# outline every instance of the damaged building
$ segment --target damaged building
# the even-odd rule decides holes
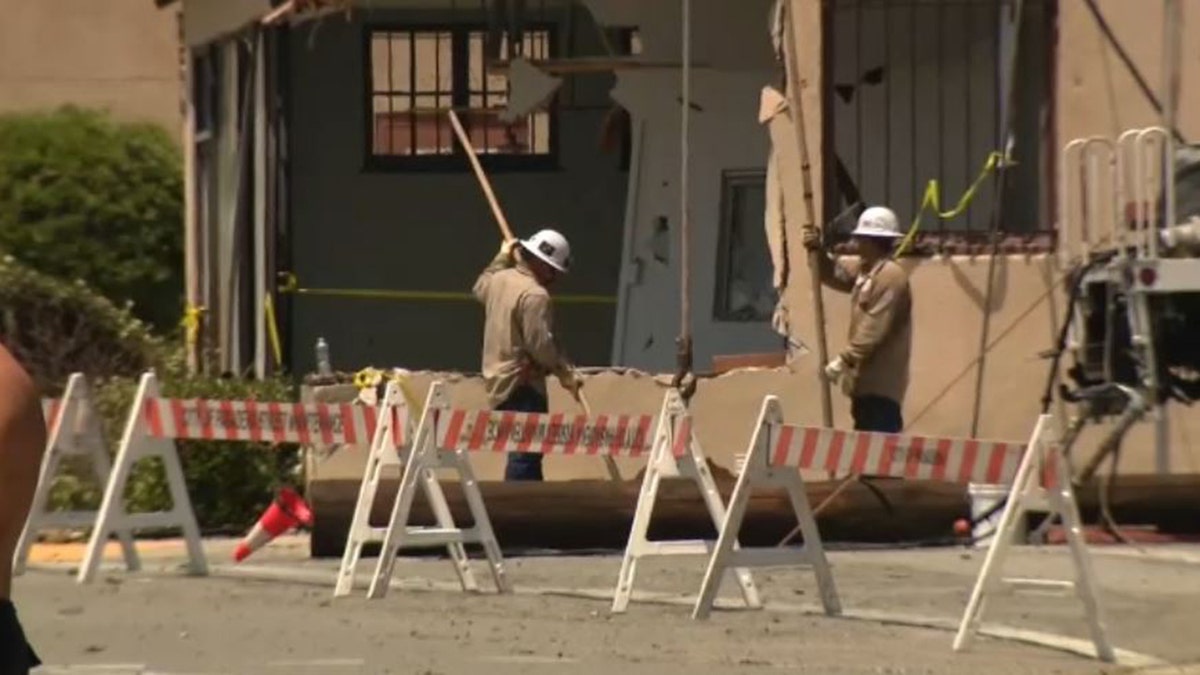
[[[728,467],[743,449],[764,393],[780,395],[791,421],[822,422],[812,282],[798,232],[807,215],[795,123],[802,118],[810,152],[813,219],[844,235],[853,204],[889,204],[906,225],[921,220],[906,257],[915,301],[915,345],[905,419],[916,434],[1025,439],[1037,415],[1047,362],[1066,305],[1055,250],[1059,151],[1069,139],[1159,123],[1158,113],[1137,82],[1162,77],[1158,46],[1138,36],[1162,31],[1162,7],[1116,0],[1093,3],[1046,0],[693,0],[689,3],[629,0],[273,2],[266,0],[176,0],[187,50],[188,288],[195,359],[230,372],[311,372],[317,338],[327,339],[337,369],[404,366],[422,386],[435,377],[451,378],[462,404],[483,405],[482,386],[469,374],[478,369],[482,313],[468,289],[499,243],[494,218],[444,112],[457,109],[517,235],[553,225],[572,241],[575,267],[556,292],[560,339],[579,364],[596,369],[586,384],[593,409],[618,412],[654,410],[676,364],[676,338],[681,331],[682,221],[687,212],[690,325],[700,383],[693,407],[708,455]],[[1200,473],[1200,420],[1179,408],[1167,457],[1156,457],[1141,428],[1123,466],[1126,470]],[[1186,39],[1178,124],[1187,138],[1200,138],[1200,39]],[[767,92],[787,89],[777,48],[793,34],[802,117]],[[825,292],[825,331],[834,350],[846,334],[846,298]],[[362,457],[334,456],[316,474],[358,481]],[[605,468],[548,459],[549,479],[602,475]],[[1187,33],[1200,38],[1200,7],[1187,4]],[[1002,193],[993,179],[996,153],[1009,158]],[[502,459],[480,457],[482,477],[498,477]],[[681,75],[685,35],[691,55],[686,96]],[[834,422],[845,427],[848,406],[834,395]],[[1005,119],[1012,121],[1014,144],[1003,148]],[[557,391],[552,406],[574,405]]]

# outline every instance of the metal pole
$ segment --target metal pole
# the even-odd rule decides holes
[[[690,289],[690,215],[689,211],[690,125],[691,93],[691,0],[682,0],[682,24],[683,28],[682,51],[682,71],[681,132],[680,197],[681,248],[680,262],[681,266],[681,322],[680,341],[690,351],[691,334]]]
[[[681,73],[682,77],[680,155],[680,276],[681,297],[680,310],[680,331],[677,341],[677,368],[672,384],[680,393],[685,402],[689,401],[695,390],[696,382],[693,372],[693,337],[691,331],[690,221],[689,196],[691,80],[691,0],[682,0],[682,62]]]
[[[1163,103],[1162,126],[1170,132],[1176,129],[1179,100],[1183,14],[1180,0],[1164,0],[1163,47]],[[1170,438],[1169,401],[1162,399],[1156,390],[1155,395],[1155,447],[1156,469],[1161,476],[1170,472]],[[1173,227],[1177,220],[1175,186],[1175,158],[1176,136],[1168,132],[1164,137],[1164,153],[1162,175],[1165,196],[1163,228]],[[1152,230],[1149,235],[1156,251],[1160,230]],[[1151,363],[1150,368],[1157,369],[1158,363]]]
[[[1003,224],[1005,199],[1004,194],[1008,170],[1007,163],[1014,146],[1014,125],[1016,94],[1015,80],[1020,48],[1020,41],[1024,10],[1024,0],[1016,0],[1013,17],[1013,29],[1012,48],[1008,55],[1006,89],[1002,94],[1005,98],[999,137],[1003,147],[1003,160],[997,169],[994,187],[992,217],[990,229],[991,246],[982,311],[982,323],[977,361],[975,390],[970,432],[971,438],[977,438],[981,418],[983,391],[992,312],[991,306],[994,290],[996,261],[1000,253],[999,248]]]

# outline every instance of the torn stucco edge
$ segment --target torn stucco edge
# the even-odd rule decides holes
[[[770,136],[771,146],[767,163],[765,194],[764,227],[773,269],[772,282],[776,293],[777,303],[772,318],[772,328],[779,334],[787,339],[789,364],[795,358],[809,354],[809,349],[794,335],[786,292],[790,281],[791,267],[788,249],[784,178],[792,167],[789,161],[794,159],[794,146],[787,141],[791,136],[791,120],[786,99],[775,87],[765,86],[761,93],[758,122],[767,126]]]

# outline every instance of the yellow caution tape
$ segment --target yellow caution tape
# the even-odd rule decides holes
[[[185,309],[181,322],[181,326],[185,329],[185,337],[187,345],[191,348],[197,344],[201,325],[201,319],[206,309],[201,306],[195,306],[189,304]]]
[[[959,216],[967,209],[980,187],[989,175],[999,167],[1007,167],[1016,164],[1002,153],[994,151],[990,153],[975,180],[962,195],[954,208],[948,211],[942,211],[939,183],[936,179],[930,180],[926,188],[921,205],[908,232],[894,253],[895,257],[902,255],[910,246],[920,228],[922,215],[927,208],[932,210],[935,216],[943,220],[951,219]]]
[[[368,299],[426,302],[451,301],[477,301],[473,294],[465,292],[375,289],[308,288],[300,286],[296,274],[285,272],[279,274],[281,283],[278,292],[299,295]],[[554,295],[555,304],[616,304],[616,296],[578,294]]]
[[[282,368],[282,353],[281,344],[271,292],[266,292],[264,299],[264,311],[267,331],[275,360],[276,368]]]

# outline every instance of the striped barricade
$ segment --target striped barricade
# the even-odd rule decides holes
[[[377,413],[380,420],[370,440],[370,447],[355,508],[335,585],[334,597],[349,595],[353,587],[357,566],[365,544],[383,542],[386,529],[370,526],[370,514],[374,505],[383,471],[388,466],[403,467],[408,445],[415,436],[413,425],[414,412],[419,404],[403,382],[392,378],[387,385]],[[426,495],[440,527],[450,529],[455,526],[445,497],[436,481],[423,482]],[[472,589],[476,587],[467,564],[467,556],[461,544],[449,543],[447,547],[448,553],[460,571],[464,585]]]
[[[538,452],[544,454],[591,457],[650,458],[613,604],[616,611],[624,610],[633,584],[637,559],[646,555],[705,554],[711,547],[704,542],[648,542],[645,537],[660,480],[665,477],[689,477],[700,487],[715,524],[722,522],[724,508],[702,453],[691,432],[690,418],[674,390],[668,393],[657,421],[652,415],[573,415],[451,409],[444,384],[436,382],[430,390],[401,481],[368,597],[377,598],[385,595],[393,573],[396,556],[400,548],[471,542],[482,544],[499,591],[510,592],[500,551],[469,460],[470,453]],[[408,524],[418,482],[430,493],[441,494],[433,471],[439,467],[457,470],[476,526],[467,531],[440,523],[437,528],[418,528]],[[750,603],[758,602],[749,574],[740,577]],[[469,589],[466,564],[457,562],[464,589]]]
[[[17,545],[13,562],[14,574],[22,574],[26,566],[30,550],[41,531],[50,528],[68,528],[72,529],[93,528],[99,512],[92,510],[50,510],[50,494],[63,459],[69,457],[84,457],[88,459],[98,485],[105,486],[111,473],[111,462],[104,438],[102,422],[94,407],[86,378],[80,373],[74,373],[69,378],[62,398],[42,400],[42,407],[47,429],[47,438],[38,479],[28,518]],[[126,566],[132,572],[141,567],[134,546],[131,532],[126,529],[114,530],[120,542]]]
[[[162,398],[155,374],[146,372],[141,379],[104,494],[96,526],[93,530],[77,579],[82,583],[93,579],[100,565],[104,545],[113,532],[151,528],[180,529],[187,544],[190,572],[200,575],[206,574],[207,568],[198,526],[188,494],[175,440],[234,441],[310,444],[314,443],[355,445],[371,439],[378,425],[374,408],[344,404],[300,404],[253,401],[230,401]],[[137,462],[157,456],[162,461],[172,505],[169,511],[130,514],[124,509],[123,496],[132,469]],[[403,424],[392,424],[393,443],[403,444]]]
[[[752,567],[812,566],[826,615],[841,614],[841,605],[813,512],[809,505],[800,470],[827,470],[836,475],[865,475],[969,483],[1011,485],[1009,500],[994,537],[978,584],[954,645],[960,649],[977,627],[983,595],[992,584],[1002,559],[1015,538],[1017,524],[1028,510],[1048,510],[1052,517],[1064,518],[1075,565],[1077,590],[1090,623],[1098,655],[1112,655],[1100,619],[1094,579],[1080,529],[1080,518],[1069,480],[1058,480],[1060,464],[1049,414],[1041,416],[1028,443],[951,439],[802,427],[785,424],[777,397],[769,396],[765,400],[693,611],[695,619],[709,616],[726,569],[732,566]],[[767,486],[781,487],[788,493],[804,539],[803,545],[737,550],[736,542],[753,489]],[[1067,582],[1036,580],[1035,585],[1060,585]]]

